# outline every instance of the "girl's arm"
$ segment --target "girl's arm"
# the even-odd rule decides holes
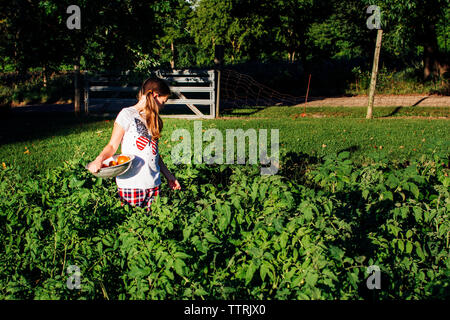
[[[121,142],[124,135],[125,131],[121,126],[114,122],[114,127],[112,133],[111,138],[109,142],[95,160],[88,165],[88,170],[92,172],[97,172],[101,167],[103,161],[108,158],[115,154]]]
[[[158,162],[160,167],[160,171],[161,171],[168,181],[171,188],[175,190],[179,190],[182,188],[181,187],[178,181],[173,174],[169,171],[167,167],[164,163],[162,159],[161,155],[159,156],[159,160]]]

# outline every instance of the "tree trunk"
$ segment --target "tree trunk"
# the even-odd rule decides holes
[[[439,76],[440,65],[439,64],[437,57],[436,47],[433,46],[428,43],[429,44],[424,44],[424,56],[423,60],[424,64],[424,71],[423,76],[424,80],[430,80],[431,78],[435,78]]]
[[[437,39],[436,28],[435,24],[428,24],[426,27],[426,35],[423,40],[423,44],[424,50],[423,55],[424,71],[423,75],[425,80],[435,79],[439,77],[443,71],[443,65],[441,65],[440,57]]]
[[[79,115],[81,110],[81,103],[80,82],[80,60],[78,56],[75,61],[74,68],[74,110],[76,115]]]
[[[175,69],[175,53],[174,44],[172,40],[171,42],[171,48],[172,58],[170,62],[172,70],[173,69]]]
[[[290,50],[288,53],[288,59],[290,63],[294,63],[295,57],[295,52],[296,54],[295,50]]]
[[[47,69],[45,65],[43,67],[43,87],[47,87]]]

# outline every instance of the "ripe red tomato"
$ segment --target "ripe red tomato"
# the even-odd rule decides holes
[[[113,160],[109,162],[109,166],[116,166],[118,163],[115,161]]]
[[[117,164],[121,164],[126,162],[130,160],[127,156],[119,156],[117,160]]]

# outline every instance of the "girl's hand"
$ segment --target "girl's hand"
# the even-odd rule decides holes
[[[93,173],[95,173],[99,171],[102,165],[102,161],[98,158],[96,159],[88,165],[88,170]]]
[[[174,190],[181,190],[181,187],[177,179],[173,177],[174,178],[169,179],[169,186]]]

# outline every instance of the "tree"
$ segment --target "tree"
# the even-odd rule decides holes
[[[62,61],[64,57],[68,52],[67,48],[70,42],[64,35],[57,18],[51,14],[56,5],[51,4],[47,1],[40,1],[36,2],[20,0],[3,1],[0,8],[4,32],[9,36],[2,38],[2,45],[5,49],[5,55],[11,58],[20,74],[24,74],[29,67],[41,67],[45,70],[53,69],[57,68]]]
[[[382,26],[386,33],[393,35],[397,38],[399,43],[406,42],[410,48],[420,44],[423,54],[423,76],[424,80],[435,78],[441,76],[449,68],[445,61],[445,57],[439,48],[438,41],[437,26],[450,6],[449,0],[429,0],[425,1],[417,0],[366,0],[366,4],[373,4],[378,5],[381,9],[381,20]]]
[[[366,13],[366,6],[359,0],[330,0],[326,8],[323,9],[322,18],[313,23],[310,28],[308,34],[308,44],[312,49],[313,58],[331,58],[343,56],[347,58],[361,58],[369,60],[373,52],[373,33],[366,26],[366,21],[368,16]]]
[[[205,54],[197,61],[201,64],[207,64],[213,61],[214,50],[213,49],[215,45],[224,45],[225,51],[225,62],[237,63],[249,59],[255,59],[260,56],[262,50],[271,51],[276,50],[270,40],[268,18],[270,10],[266,0],[257,1],[253,0],[201,0],[197,2],[192,15],[188,23],[188,27],[194,38],[196,43],[204,50]]]
[[[311,0],[276,0],[271,2],[274,14],[272,24],[276,43],[279,48],[287,52],[289,61],[294,63],[297,53],[304,67],[307,65],[307,57],[311,52],[307,44],[309,30],[312,24],[325,16],[326,11],[330,9],[323,1]]]
[[[8,56],[12,58],[18,69],[25,71],[29,68],[50,66],[56,68],[63,63],[70,64],[82,60],[85,68],[96,69],[126,69],[134,66],[139,58],[135,52],[144,52],[153,55],[153,48],[157,46],[155,34],[162,34],[162,26],[156,22],[155,15],[165,11],[169,6],[171,0],[160,1],[156,2],[150,1],[126,0],[94,1],[81,0],[76,3],[81,8],[81,29],[69,30],[66,25],[66,21],[69,16],[65,11],[73,2],[69,0],[42,0],[38,1],[23,0],[2,1],[0,6],[1,14],[2,28],[9,36],[0,38]]]
[[[189,17],[192,13],[192,9],[189,3],[185,0],[171,0],[169,3],[168,10],[162,12],[156,16],[157,21],[162,27],[162,33],[157,35],[158,48],[156,48],[165,61],[170,61],[170,65],[173,70],[177,66],[192,66],[195,62],[193,55],[195,52],[192,47],[193,39],[188,30],[187,25]]]

